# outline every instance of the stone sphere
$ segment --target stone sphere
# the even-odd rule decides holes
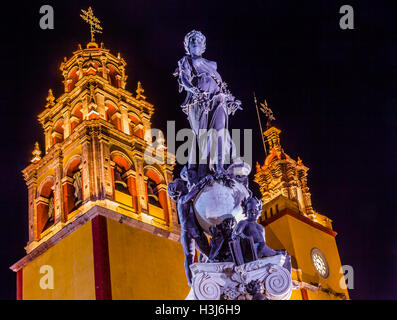
[[[241,205],[241,201],[250,195],[246,187],[242,184],[236,181],[234,187],[228,187],[216,181],[210,186],[205,186],[196,197],[194,201],[194,208],[197,220],[200,225],[205,232],[209,233],[209,227],[219,224],[225,219],[234,217],[237,221],[237,222],[244,218]]]

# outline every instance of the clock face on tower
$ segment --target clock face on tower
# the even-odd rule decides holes
[[[318,274],[325,279],[329,277],[329,266],[327,260],[324,255],[319,249],[315,248],[314,247],[311,251],[311,256],[312,262]]]

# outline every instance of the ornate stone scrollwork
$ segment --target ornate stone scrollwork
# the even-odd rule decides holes
[[[271,265],[268,269],[268,274],[264,281],[265,291],[265,296],[270,300],[286,300],[290,298],[292,290],[292,283],[291,276],[288,270],[278,265]]]
[[[221,288],[219,284],[215,281],[215,278],[210,275],[205,273],[202,273],[198,275],[198,276],[194,278],[193,285],[195,289],[194,292],[198,300],[219,300],[220,298],[221,292]]]
[[[231,262],[210,264],[200,263],[191,264],[191,269],[193,277],[192,282],[192,291],[187,298],[191,299],[206,300],[226,300],[247,299],[253,299],[247,289],[252,283],[257,281],[264,290],[264,295],[267,300],[289,300],[293,288],[290,272],[282,266],[285,260],[282,254],[261,259],[238,266]]]

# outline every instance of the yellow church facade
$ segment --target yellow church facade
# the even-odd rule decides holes
[[[259,222],[265,227],[267,245],[275,249],[286,249],[291,256],[292,268],[292,277],[295,288],[290,299],[297,300],[337,300],[349,298],[341,262],[335,238],[337,234],[332,228],[332,220],[314,210],[312,206],[311,197],[307,183],[308,168],[304,165],[301,159],[294,160],[284,152],[280,142],[280,136],[281,130],[273,126],[264,131],[264,136],[269,153],[262,165],[256,164],[255,182],[259,184],[264,204],[262,214],[259,218]]]
[[[80,46],[70,59],[65,58],[60,67],[64,80],[64,93],[56,99],[50,89],[44,111],[37,117],[44,129],[45,151],[42,157],[37,143],[33,154],[32,163],[22,171],[28,188],[29,220],[29,240],[25,249],[28,254],[10,268],[17,273],[17,299],[183,299],[189,292],[183,268],[183,250],[179,243],[180,231],[175,204],[167,196],[167,185],[172,179],[174,156],[166,151],[164,144],[152,145],[151,122],[154,106],[147,101],[140,82],[135,95],[126,90],[125,59],[110,53],[102,44],[90,42],[84,49]],[[47,276],[53,277],[53,285],[44,289],[41,280]]]

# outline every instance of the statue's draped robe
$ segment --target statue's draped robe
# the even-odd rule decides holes
[[[192,59],[190,56],[184,56],[178,63],[177,75],[179,75],[180,93],[183,89],[183,83],[181,78],[183,77],[202,92],[208,93],[203,101],[195,101],[195,97],[191,92],[187,91],[187,95],[185,100],[181,107],[183,111],[187,114],[191,128],[195,135],[200,152],[199,161],[205,161],[212,169],[215,163],[230,164],[235,157],[235,147],[228,131],[228,114],[227,105],[225,101],[225,95],[220,88],[222,81],[221,77],[217,71],[217,63],[203,58]],[[196,156],[194,146],[191,146],[189,156],[189,165],[196,164]]]

